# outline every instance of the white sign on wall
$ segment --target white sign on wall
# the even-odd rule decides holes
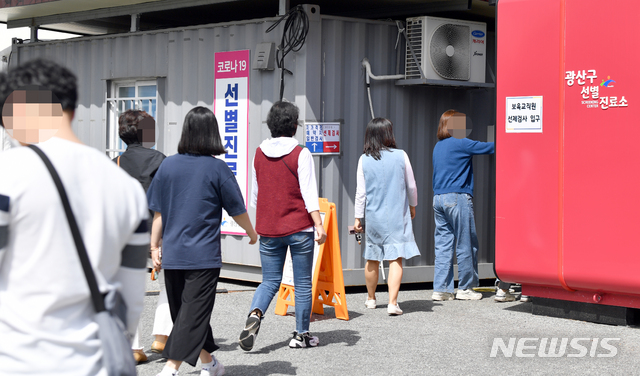
[[[332,123],[321,123],[309,122],[305,124],[305,145],[312,154],[320,155],[333,154],[340,154],[340,123],[330,122]]]
[[[528,96],[524,97],[506,97],[506,133],[542,133],[542,127],[543,113],[542,108],[543,100],[543,96]]]

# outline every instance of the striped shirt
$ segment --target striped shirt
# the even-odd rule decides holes
[[[105,375],[101,362],[102,352],[89,290],[58,192],[46,167],[34,151],[24,147],[17,147],[0,154],[0,225],[0,375]],[[144,299],[146,257],[149,249],[148,214],[145,194],[139,183],[110,161],[104,154],[93,148],[54,137],[38,145],[50,159],[58,172],[66,190],[101,291],[120,288],[128,308],[128,330],[133,333],[136,328]]]

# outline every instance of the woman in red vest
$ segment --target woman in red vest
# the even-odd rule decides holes
[[[312,305],[312,276],[314,229],[316,234],[315,240],[319,244],[324,244],[326,237],[320,215],[314,164],[310,151],[298,145],[298,141],[293,137],[297,131],[299,110],[293,103],[279,101],[272,106],[266,121],[273,137],[262,142],[254,157],[251,206],[256,208],[256,230],[260,237],[260,253],[263,279],[256,291],[251,306],[251,310],[239,340],[241,349],[248,351],[252,349],[264,315],[271,301],[278,291],[281,283],[287,249],[290,249],[294,273],[296,330],[289,344],[293,348],[316,347],[319,339],[308,332]]]

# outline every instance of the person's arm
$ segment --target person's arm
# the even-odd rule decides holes
[[[362,155],[359,159],[357,166],[357,181],[355,199],[355,213],[354,232],[363,232],[362,224],[361,223],[361,219],[364,218],[364,214],[366,203],[366,185],[363,172],[362,165]]]
[[[2,264],[2,260],[8,244],[9,230],[10,212],[9,207],[10,200],[9,196],[7,196],[0,194],[0,265]]]
[[[249,244],[256,244],[258,236],[252,224],[246,209],[241,191],[236,179],[230,169],[226,166],[226,170],[228,174],[220,186],[220,193],[222,201],[222,206],[233,219],[239,225],[245,230],[250,238]]]
[[[252,163],[252,186],[250,202],[250,206],[254,208],[257,208],[257,204],[258,186],[255,167],[255,156],[254,159]]]
[[[298,176],[299,186],[305,206],[313,221],[316,234],[315,241],[320,245],[326,241],[326,233],[324,229],[319,211],[319,200],[315,175],[315,169],[313,159],[311,153],[307,148],[303,148],[300,153],[298,159]]]
[[[233,216],[234,221],[244,229],[247,233],[250,238],[249,244],[255,244],[257,241],[257,233],[252,225],[251,221],[247,212],[239,215]]]
[[[411,219],[415,219],[415,208],[418,203],[418,199],[417,188],[411,164],[407,154],[403,150],[405,161],[405,175],[404,175],[407,193],[407,195],[409,202],[411,215]]]
[[[303,148],[300,153],[298,159],[298,178],[300,191],[308,213],[312,213],[314,211],[319,211],[319,201],[317,185],[315,174],[315,169],[312,155],[307,148]]]
[[[314,227],[316,231],[316,235],[315,240],[319,245],[325,243],[327,235],[324,229],[319,211],[320,210],[316,210],[314,211],[309,213],[311,216],[314,222]]]
[[[364,218],[364,215],[366,203],[366,184],[363,171],[362,164],[362,155],[359,159],[357,166],[357,181],[355,199],[355,218]]]
[[[468,141],[467,146],[467,151],[472,155],[489,154],[493,154],[495,151],[495,142],[483,142],[464,139]]]
[[[158,272],[161,270],[162,264],[160,256],[160,244],[162,236],[162,217],[160,212],[154,212],[154,216],[151,228],[151,242],[150,240],[151,256],[154,267]]]
[[[119,268],[113,278],[112,282],[121,286],[120,291],[127,308],[127,328],[130,333],[134,333],[136,329],[143,307],[145,292],[146,265],[149,249],[150,236],[149,235],[148,210],[142,187],[138,185],[139,192],[137,213],[138,223],[137,227],[132,230],[125,246],[121,252],[121,259]]]

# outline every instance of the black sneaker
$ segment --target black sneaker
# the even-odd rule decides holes
[[[294,332],[293,337],[290,342],[288,347],[295,348],[299,348],[314,347],[318,346],[319,342],[318,337],[313,336],[308,332],[301,334]]]
[[[256,313],[252,313],[248,318],[245,324],[245,328],[241,333],[239,339],[239,344],[241,348],[245,351],[249,351],[253,348],[260,326],[261,321],[259,317]]]

